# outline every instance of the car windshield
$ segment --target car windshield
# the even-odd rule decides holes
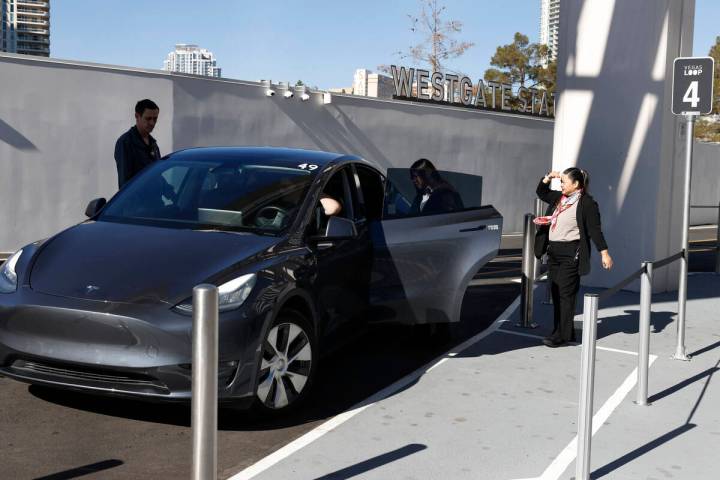
[[[307,169],[256,164],[234,161],[198,161],[164,160],[154,164],[118,193],[96,219],[100,221],[143,224],[163,227],[208,230],[248,231],[267,234],[277,234],[289,226],[295,217],[312,181],[313,173]]]

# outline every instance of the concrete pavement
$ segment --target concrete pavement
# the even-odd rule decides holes
[[[520,330],[514,326],[520,313],[516,301],[490,328],[415,374],[409,376],[352,410],[327,422],[254,466],[231,478],[235,480],[336,479],[410,480],[431,479],[568,479],[574,476],[580,345],[551,349],[542,345],[539,339],[548,333],[552,322],[552,307],[540,304],[542,294],[535,292],[537,330]],[[600,305],[595,390],[595,433],[592,444],[593,478],[624,479],[677,479],[708,480],[718,478],[720,435],[720,381],[716,373],[720,366],[720,275],[692,274],[689,280],[687,351],[694,355],[690,363],[670,359],[675,343],[676,293],[653,296],[651,340],[650,407],[634,405],[637,363],[639,294],[623,291]],[[576,316],[576,328],[580,329],[582,316]]]

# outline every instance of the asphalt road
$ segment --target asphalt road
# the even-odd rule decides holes
[[[0,479],[67,479],[81,477],[85,479],[146,479],[187,478],[190,472],[191,450],[190,409],[182,406],[152,404],[93,396],[31,386],[0,377]],[[486,328],[519,295],[519,285],[501,278],[519,273],[516,251],[507,256],[501,256],[480,272],[479,278],[496,278],[488,284],[469,288],[463,302],[461,326],[452,340],[433,339],[411,327],[391,326],[375,326],[365,335],[321,362],[316,388],[301,412],[272,422],[257,418],[252,413],[221,410],[219,417],[218,456],[220,478],[227,478],[308,431],[329,418],[344,411],[423,365],[459,342]]]

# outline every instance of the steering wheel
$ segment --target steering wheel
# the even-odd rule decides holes
[[[272,205],[268,205],[261,208],[255,215],[255,226],[266,227],[274,226],[279,228],[282,224],[283,220],[288,216],[288,211],[280,207]],[[279,222],[277,221],[279,216]]]

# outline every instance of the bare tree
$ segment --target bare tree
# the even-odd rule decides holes
[[[455,20],[444,20],[443,16],[447,9],[445,5],[439,5],[438,0],[418,0],[420,5],[420,15],[407,15],[411,23],[410,31],[422,36],[421,41],[415,45],[409,46],[407,51],[399,51],[395,53],[403,60],[410,59],[418,66],[429,66],[432,72],[443,72],[460,73],[448,69],[446,63],[450,60],[460,57],[469,49],[474,46],[474,43],[456,40],[454,36],[462,31],[462,22]],[[383,64],[377,68],[385,72],[389,72],[389,66]]]

